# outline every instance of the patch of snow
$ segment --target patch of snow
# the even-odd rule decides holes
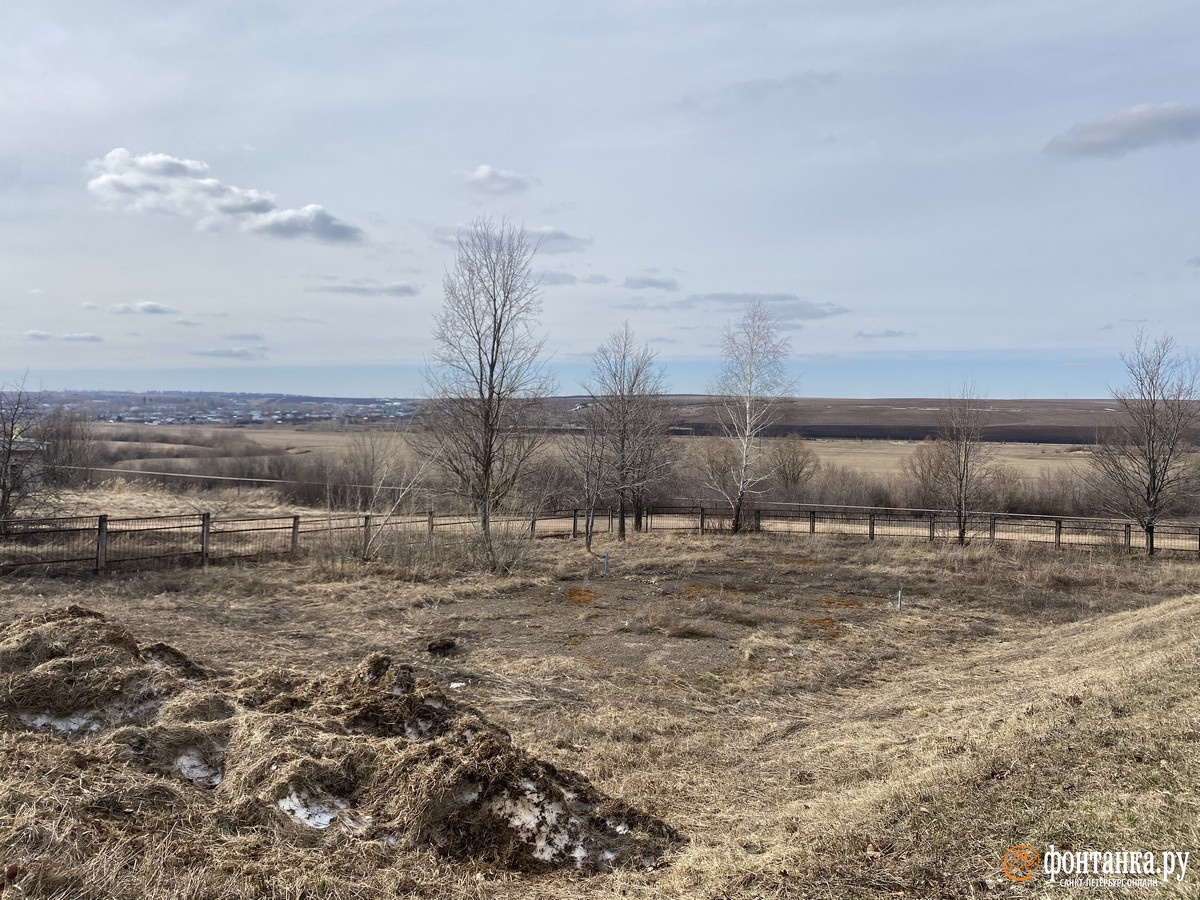
[[[445,705],[439,700],[435,698],[426,698],[423,702],[424,705],[436,709],[444,709]]]
[[[533,845],[532,857],[549,862],[564,858],[580,823],[569,815],[561,802],[550,800],[543,796],[533,781],[527,779],[520,783],[521,793],[515,798],[507,791],[490,802],[488,810],[511,826],[522,839]],[[577,867],[581,867],[588,854],[581,844],[576,843],[569,855],[575,858]]]
[[[324,798],[315,797],[306,790],[297,790],[294,786],[290,786],[290,793],[277,801],[278,807],[302,823],[312,828],[322,830],[328,828],[339,813],[348,807],[348,803],[340,798]]]
[[[476,731],[473,729],[468,727],[463,730],[462,735],[465,743],[469,744],[473,742],[476,736]]]
[[[102,729],[102,725],[95,717],[99,714],[94,710],[79,710],[64,716],[57,716],[50,712],[34,713],[20,713],[19,717],[22,722],[33,729],[41,731],[51,728],[58,734],[63,735],[69,734],[73,735],[86,730],[87,733],[94,733]]]
[[[394,684],[391,690],[391,694],[394,696],[404,696],[408,691],[407,687],[401,684]]]
[[[604,823],[617,834],[627,834],[630,832],[630,828],[628,824],[623,822],[617,822],[607,818]]]
[[[464,805],[474,802],[480,797],[480,789],[476,786],[459,793],[456,798],[457,802]]]
[[[455,681],[457,682],[449,682],[449,688],[454,689],[460,689],[466,686],[466,682]]]
[[[196,748],[188,748],[175,759],[174,765],[184,777],[193,782],[208,787],[216,787],[221,783],[223,775],[220,771],[210,766]]]

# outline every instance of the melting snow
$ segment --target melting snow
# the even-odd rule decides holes
[[[346,801],[336,798],[324,799],[312,796],[308,791],[291,787],[289,795],[276,801],[279,808],[305,825],[317,829],[327,829],[340,812],[348,807]]]
[[[217,769],[211,767],[196,748],[189,748],[177,757],[174,764],[184,777],[193,782],[208,787],[215,787],[221,783],[222,773]]]
[[[50,727],[59,734],[74,734],[84,730],[90,733],[98,732],[102,726],[100,722],[96,720],[97,710],[80,710],[64,716],[55,716],[52,712],[32,713],[20,713],[19,717],[23,723],[36,730],[44,730]]]
[[[581,822],[569,814],[561,802],[549,800],[542,795],[533,781],[527,779],[521,782],[521,795],[515,798],[507,792],[491,801],[488,808],[490,812],[504,819],[527,841],[535,845],[532,854],[535,858],[549,862],[569,856],[575,860],[576,867],[581,868],[589,853],[581,842],[573,842],[573,832],[577,832]]]

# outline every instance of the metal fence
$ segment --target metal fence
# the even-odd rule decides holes
[[[969,513],[965,518],[964,539],[971,542],[1021,542],[1069,546],[1103,547],[1154,552],[1188,552],[1200,555],[1200,523],[1160,523],[1147,532],[1135,523],[1122,520],[1060,517],[1002,513]],[[790,534],[832,534],[865,536],[868,540],[903,538],[933,542],[959,540],[959,521],[952,512],[934,510],[794,505],[765,506],[745,512],[744,527],[747,531]],[[646,528],[651,531],[731,532],[733,515],[728,507],[678,505],[653,507],[648,514]]]
[[[105,571],[145,567],[160,561],[202,565],[240,559],[313,555],[339,559],[368,558],[407,560],[439,554],[470,544],[479,532],[478,521],[465,515],[429,512],[416,515],[380,516],[347,514],[261,518],[217,519],[208,514],[133,518],[87,517],[16,519],[0,522],[0,575],[16,571]],[[497,516],[491,524],[495,539],[565,537],[580,533],[582,516],[574,511],[559,511],[529,517]],[[607,531],[612,521],[607,515],[597,521],[597,532]]]
[[[217,519],[208,514],[133,518],[85,517],[0,520],[0,575],[16,571],[107,571],[142,567],[164,562],[201,565],[239,559],[316,555],[337,559],[374,558],[414,561],[470,544],[478,533],[478,521],[464,515],[428,513],[401,516],[335,515]],[[965,539],[972,542],[1021,542],[1066,547],[1088,547],[1200,554],[1200,524],[1161,523],[1149,533],[1128,521],[972,512],[965,522]],[[868,540],[897,539],[942,542],[958,540],[960,523],[951,513],[929,510],[782,505],[761,507],[747,512],[744,525],[747,531],[794,536],[829,534],[859,536]],[[729,508],[700,505],[653,506],[644,513],[644,531],[719,533],[733,530]],[[492,519],[493,536],[507,540],[581,536],[586,523],[583,509],[546,512],[533,518],[509,516]],[[616,532],[615,510],[601,509],[594,519],[594,534]]]

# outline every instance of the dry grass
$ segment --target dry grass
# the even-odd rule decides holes
[[[122,578],[1,582],[0,607],[5,618],[72,603],[100,610],[148,640],[165,641],[232,678],[258,666],[287,665],[320,674],[379,651],[416,664],[513,734],[516,743],[559,768],[579,771],[604,791],[675,826],[689,840],[661,869],[592,876],[515,874],[486,863],[315,838],[305,841],[267,825],[248,829],[185,814],[153,841],[138,844],[120,837],[119,818],[98,814],[84,832],[56,812],[106,792],[106,770],[89,745],[21,734],[0,734],[1,756],[11,799],[0,813],[0,848],[18,862],[54,854],[64,875],[105,879],[127,897],[353,897],[403,895],[443,897],[711,897],[1028,896],[1054,892],[1047,884],[1012,886],[1000,872],[1004,852],[1015,843],[1083,849],[1187,849],[1197,846],[1195,799],[1200,783],[1200,660],[1192,638],[1200,622],[1200,563],[1019,547],[956,547],[815,538],[652,536],[597,544],[610,557],[610,576],[575,542],[543,541],[515,576],[402,581],[380,566],[325,573],[280,567],[161,572]],[[446,658],[425,652],[429,640],[453,636],[458,649]],[[121,796],[124,809],[168,800]]]

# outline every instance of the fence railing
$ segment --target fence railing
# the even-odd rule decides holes
[[[95,571],[135,568],[163,561],[203,565],[230,560],[324,553],[337,558],[399,558],[432,548],[444,549],[469,542],[478,532],[478,522],[466,515],[431,512],[399,516],[333,515],[217,519],[208,514],[120,518],[105,516],[0,520],[0,575],[18,570]],[[1161,523],[1148,533],[1129,521],[972,512],[965,520],[965,539],[972,542],[1022,542],[1065,547],[1104,547],[1117,549],[1200,554],[1200,524]],[[936,542],[958,540],[960,523],[951,512],[928,510],[788,505],[758,507],[745,515],[746,531],[795,536],[828,534],[861,536],[868,540],[899,539]],[[645,511],[642,526],[645,531],[715,533],[733,530],[729,508],[700,504],[651,507]],[[544,512],[532,518],[511,516],[493,518],[493,530],[508,537],[579,537],[586,525],[583,509]],[[615,510],[601,509],[594,518],[594,534],[616,532]]]
[[[1200,555],[1200,523],[1159,523],[1147,532],[1134,522],[1112,519],[1042,516],[1025,514],[972,512],[963,519],[963,539],[972,542],[1022,542],[1050,544],[1056,547],[1079,546],[1143,549],[1152,552],[1188,552]],[[868,540],[898,538],[931,541],[953,541],[959,538],[960,522],[952,511],[863,507],[833,507],[790,504],[760,507],[746,512],[743,526],[747,531],[792,534],[836,534],[865,536]],[[651,507],[645,525],[651,531],[674,531],[719,532],[732,530],[732,514],[728,507],[697,505]]]

